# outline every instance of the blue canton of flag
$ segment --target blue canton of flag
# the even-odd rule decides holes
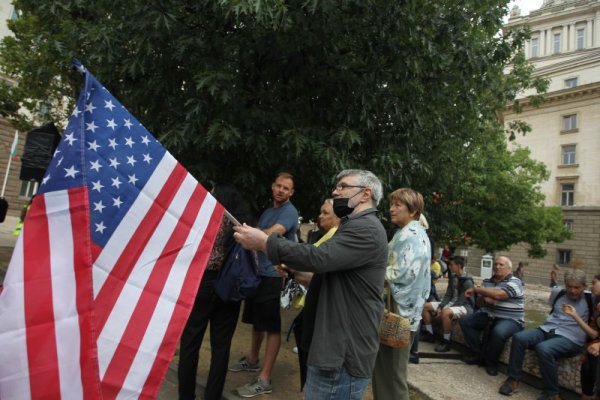
[[[104,246],[146,183],[166,151],[148,131],[94,77],[90,76],[89,85],[81,94],[67,126],[64,137],[57,149],[38,192],[42,193],[82,186],[87,182],[90,202],[91,238],[100,248]],[[82,72],[86,72],[84,67],[77,62],[76,67]]]

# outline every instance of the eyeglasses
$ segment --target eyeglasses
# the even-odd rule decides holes
[[[342,184],[338,184],[333,188],[336,190],[340,191],[344,190],[348,188],[366,188],[366,186],[360,185],[349,185],[345,183],[340,183]]]

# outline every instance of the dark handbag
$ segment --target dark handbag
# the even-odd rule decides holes
[[[384,314],[379,327],[379,335],[380,343],[395,348],[403,348],[409,346],[411,334],[411,325],[409,320],[393,312],[391,294],[389,290],[387,292],[387,307],[384,311]]]

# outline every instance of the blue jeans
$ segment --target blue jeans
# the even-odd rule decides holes
[[[576,344],[570,340],[553,332],[545,332],[539,328],[525,330],[514,335],[512,341],[508,370],[508,375],[516,380],[520,379],[526,349],[532,347],[536,352],[543,381],[544,391],[549,395],[554,395],[559,394],[559,390],[556,360],[560,358],[573,357],[581,352],[582,347]]]
[[[307,380],[304,389],[304,400],[358,400],[362,399],[363,394],[369,383],[369,378],[359,378],[351,376],[343,366],[333,370],[325,370],[309,365],[307,372]]]
[[[482,311],[477,311],[474,313],[460,318],[459,323],[463,332],[466,341],[470,349],[485,362],[485,366],[496,367],[500,354],[504,347],[506,340],[519,331],[523,330],[523,326],[517,321],[509,319],[492,318],[486,313]],[[488,330],[487,338],[484,345],[482,345],[482,333]]]

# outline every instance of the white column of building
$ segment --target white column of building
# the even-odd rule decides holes
[[[594,27],[595,33],[595,38],[591,46],[589,47],[600,47],[600,10],[599,10],[597,11],[596,11]]]
[[[544,29],[540,29],[540,38],[538,47],[539,55],[540,56],[545,56],[546,54],[546,30]]]
[[[569,50],[572,51],[576,50],[576,46],[577,30],[575,22],[571,24],[570,25],[570,29],[569,46]]]
[[[524,48],[525,58],[527,59],[531,58],[530,44],[531,40],[530,38],[530,40],[526,40],[524,44]]]
[[[587,22],[585,35],[586,33],[585,42],[585,48],[591,48],[593,45],[593,39],[592,41],[593,35],[593,20],[589,19]]]
[[[568,24],[564,24],[562,29],[561,38],[561,53],[566,53],[569,49]]]

